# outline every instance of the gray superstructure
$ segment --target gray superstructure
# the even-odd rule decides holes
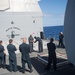
[[[17,38],[19,39],[23,37],[27,37],[31,34],[34,36],[40,36],[40,32],[44,31],[43,30],[42,16],[42,12],[38,3],[38,0],[0,0],[0,39],[5,40],[6,40],[13,37],[14,39],[14,36],[16,40]]]

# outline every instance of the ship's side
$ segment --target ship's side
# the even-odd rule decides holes
[[[23,37],[29,37],[30,33],[31,34],[34,36],[40,36],[40,32],[44,31],[43,30],[43,28],[42,24],[43,26],[42,21],[42,12],[40,8],[37,0],[6,0],[6,3],[5,0],[4,0],[0,2],[0,7],[1,5],[0,10],[0,29],[1,27],[0,32],[0,39],[5,40],[9,39],[9,37],[10,39],[13,33],[15,35],[14,39],[18,39],[17,38],[19,39]]]
[[[64,24],[64,30],[65,40],[65,44],[67,56],[69,61],[74,65],[75,65],[75,45],[74,47],[75,43],[75,0],[68,0],[67,6],[66,9],[65,17]]]

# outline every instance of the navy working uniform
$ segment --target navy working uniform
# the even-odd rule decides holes
[[[63,41],[64,35],[60,33],[59,36],[59,47],[65,48],[64,47]]]
[[[39,52],[43,52],[43,44],[41,38],[37,37],[33,37],[36,39],[34,43],[36,43],[38,40],[38,46]]]
[[[30,37],[28,39],[30,47],[30,52],[34,51],[33,50],[33,42],[34,40],[31,34]]]
[[[28,64],[28,68],[29,68],[31,72],[32,70],[32,68],[30,58],[29,54],[30,50],[30,46],[28,44],[24,43],[22,43],[19,47],[19,49],[21,53],[22,57],[21,55],[22,67],[22,71],[25,72],[25,64],[27,63]]]
[[[16,73],[17,69],[17,63],[15,51],[17,50],[15,46],[13,44],[9,44],[7,47],[9,55],[9,61],[10,71],[13,71],[13,69]]]
[[[55,51],[56,47],[54,43],[52,42],[48,43],[47,42],[48,53],[49,57],[48,55],[48,63],[45,69],[48,70],[50,69],[51,65],[51,63],[53,63],[53,67],[55,71],[56,69],[56,55]]]
[[[5,59],[4,48],[1,44],[0,47],[0,68],[3,63],[3,67],[5,67],[5,61],[4,57]]]

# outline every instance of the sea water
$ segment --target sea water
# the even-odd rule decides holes
[[[64,33],[64,26],[62,25],[60,26],[49,26],[43,27],[44,32],[44,36],[46,39],[50,39],[51,37],[57,40],[59,39],[59,33],[62,32]]]

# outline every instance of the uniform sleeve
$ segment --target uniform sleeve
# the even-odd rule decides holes
[[[37,37],[34,43],[35,43],[39,40],[38,39]]]
[[[64,39],[64,34],[63,37]]]
[[[30,46],[28,44],[28,51],[30,54]]]
[[[55,43],[54,45],[55,49],[56,49]]]
[[[28,38],[28,42],[30,42],[30,38]]]
[[[19,47],[19,51],[21,52],[21,44]]]
[[[34,40],[33,36],[32,39],[33,40]]]
[[[49,54],[49,47],[47,43],[48,54]]]
[[[0,52],[4,52],[4,47],[2,45],[0,48]]]
[[[3,52],[5,50],[3,45]]]
[[[17,50],[15,46],[14,47],[14,51],[16,51]]]
[[[47,45],[47,49],[49,50],[48,43]]]

